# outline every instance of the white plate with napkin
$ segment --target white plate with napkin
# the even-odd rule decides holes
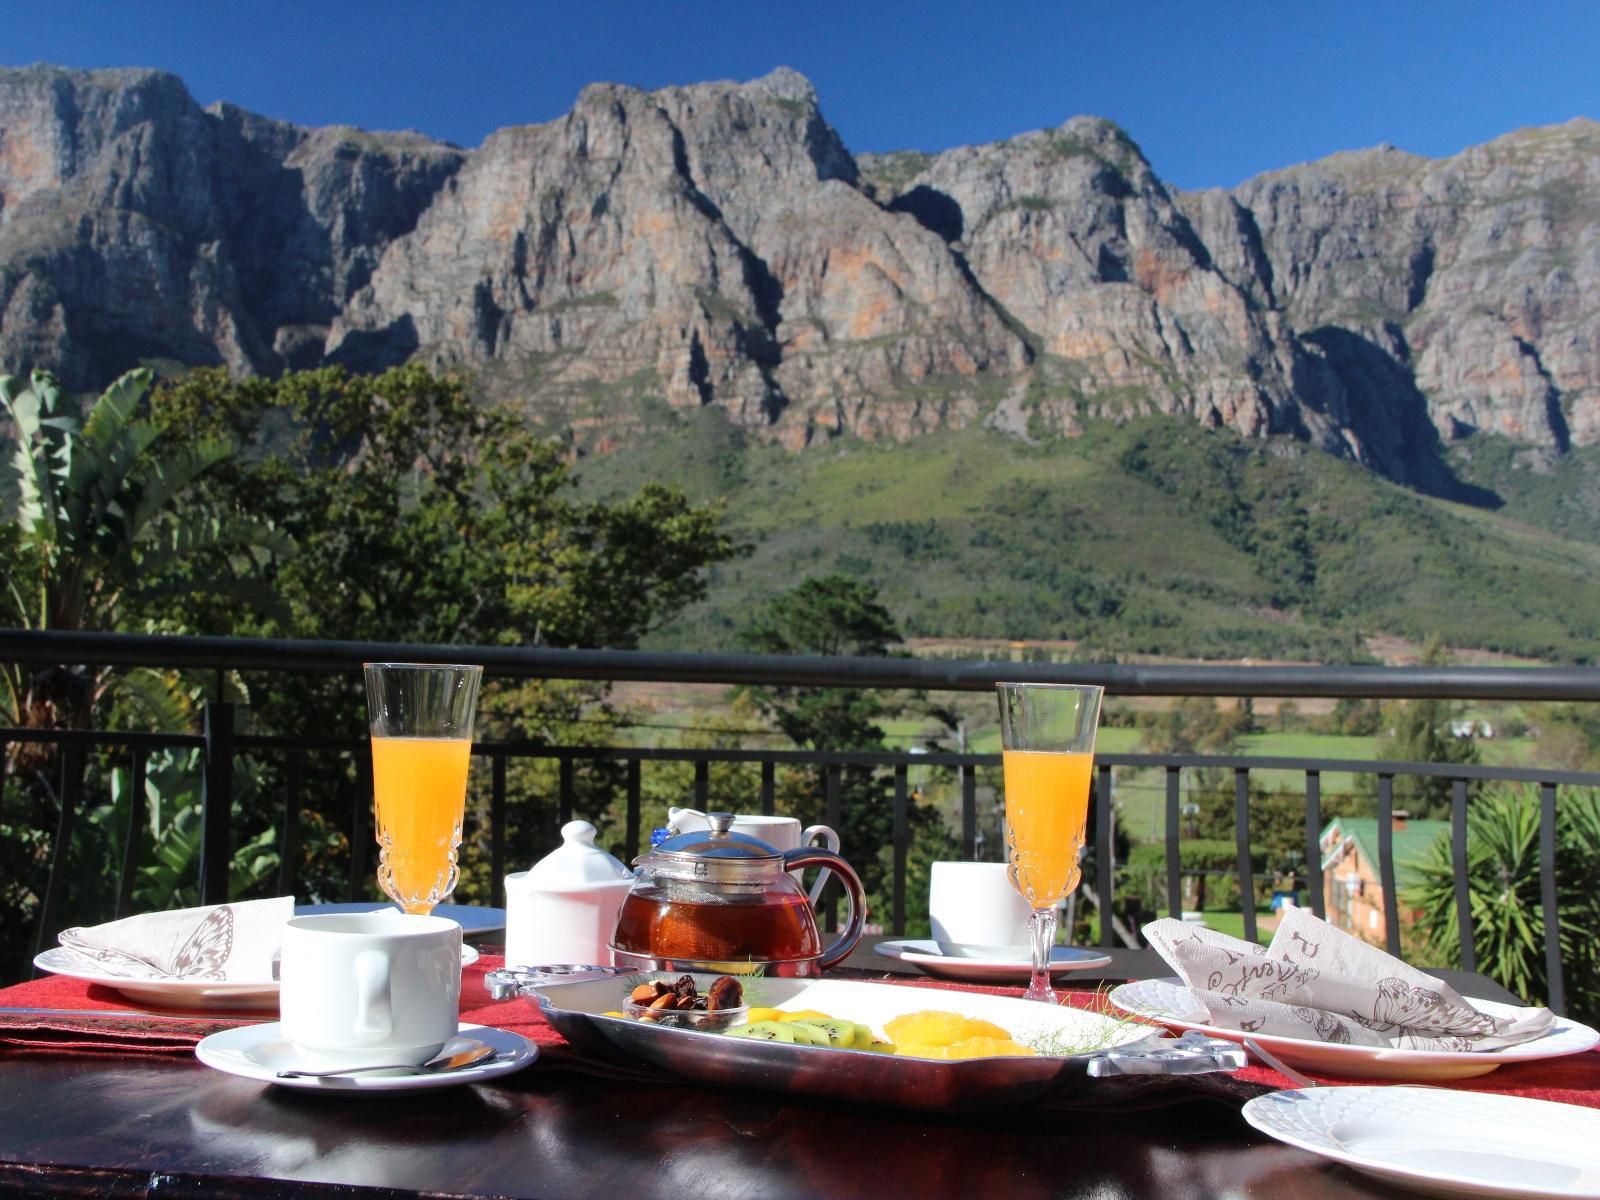
[[[66,929],[59,936],[60,945],[36,955],[34,965],[40,970],[111,988],[133,1001],[157,1007],[190,1010],[227,1009],[264,1012],[277,1010],[279,989],[275,967],[284,925],[294,914],[294,897],[264,899],[138,915],[96,926]],[[463,966],[477,960],[477,950],[463,946]]]
[[[1542,1009],[1468,1000],[1438,980],[1296,908],[1286,908],[1270,948],[1168,919],[1146,925],[1144,935],[1180,976],[1174,979],[1137,981],[1112,990],[1109,1000],[1124,1011],[1178,1029],[1193,1029],[1235,1040],[1250,1036],[1294,1066],[1332,1075],[1367,1078],[1449,1079],[1484,1074],[1505,1062],[1526,1061],[1582,1052],[1600,1043],[1600,1032]]]

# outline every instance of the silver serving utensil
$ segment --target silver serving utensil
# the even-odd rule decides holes
[[[493,1058],[497,1052],[494,1047],[474,1039],[455,1039],[452,1044],[459,1045],[465,1040],[465,1046],[449,1054],[442,1054],[421,1064],[383,1064],[319,1070],[279,1070],[275,1077],[282,1079],[309,1078],[324,1078],[384,1070],[408,1070],[418,1073],[444,1073],[464,1068]]]
[[[1247,1037],[1242,1040],[1245,1048],[1269,1066],[1287,1078],[1299,1088],[1309,1088],[1325,1086],[1310,1078],[1284,1062],[1276,1055],[1268,1051],[1253,1039]]]

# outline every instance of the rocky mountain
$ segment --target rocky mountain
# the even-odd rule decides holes
[[[1588,121],[1516,133],[1442,161],[1377,148],[1271,173],[1232,190],[1185,193],[1164,184],[1127,134],[1091,117],[991,145],[855,158],[823,117],[811,84],[787,68],[746,84],[716,83],[651,92],[594,84],[560,120],[501,130],[470,152],[414,135],[296,127],[221,105],[200,109],[176,77],[149,71],[77,72],[37,66],[0,72],[0,371],[51,367],[73,387],[93,388],[140,360],[268,373],[330,361],[369,370],[412,358],[474,372],[487,388],[591,444],[627,437],[653,406],[715,407],[753,433],[795,448],[842,431],[879,439],[986,423],[1028,439],[1077,431],[1089,419],[1175,412],[1250,435],[1291,434],[1427,490],[1451,490],[1441,447],[1477,429],[1506,435],[1538,466],[1599,438],[1600,126]]]

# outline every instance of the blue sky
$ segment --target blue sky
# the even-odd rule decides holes
[[[798,68],[816,83],[824,113],[855,152],[910,148],[929,150],[1002,138],[1087,113],[1112,118],[1138,141],[1161,176],[1183,187],[1230,186],[1260,171],[1385,141],[1427,156],[1445,156],[1518,127],[1600,116],[1600,0],[1330,0],[1314,5],[1297,0],[987,0],[689,3],[346,0],[255,2],[14,0],[5,15],[4,64],[159,67],[182,75],[198,102],[226,99],[258,112],[304,124],[348,124],[375,129],[411,128],[470,147],[498,126],[551,120],[565,112],[584,83],[601,80],[645,86],[758,76],[779,63]]]

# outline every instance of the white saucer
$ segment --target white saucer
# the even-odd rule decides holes
[[[909,963],[936,977],[965,982],[987,983],[1026,982],[1031,975],[1031,959],[1026,949],[1018,948],[942,945],[933,939],[887,941],[875,944],[874,950],[880,955]],[[1052,949],[1050,971],[1052,977],[1070,972],[1104,966],[1113,960],[1102,951],[1057,946]]]
[[[1535,1200],[1600,1196],[1600,1110],[1506,1095],[1396,1086],[1340,1086],[1276,1092],[1247,1102],[1241,1112],[1253,1127],[1279,1140],[1410,1190],[1446,1197],[1513,1197]]]
[[[140,978],[110,973],[100,962],[67,947],[55,946],[42,952],[34,958],[34,966],[41,970],[113,989],[134,1002],[154,1007],[200,1011],[221,1010],[276,1012],[278,1005],[278,983],[274,981],[221,981],[213,979],[177,976]],[[476,962],[481,955],[476,947],[462,944],[462,967]]]
[[[460,1035],[469,1036],[495,1047],[496,1056],[484,1062],[446,1073],[360,1074],[333,1077],[278,1079],[277,1071],[308,1066],[295,1049],[282,1038],[278,1022],[238,1027],[211,1035],[198,1042],[195,1052],[201,1063],[227,1073],[295,1089],[328,1092],[409,1092],[459,1086],[488,1080],[517,1071],[535,1061],[538,1053],[537,1045],[515,1033],[491,1027],[462,1023],[459,1028]]]

